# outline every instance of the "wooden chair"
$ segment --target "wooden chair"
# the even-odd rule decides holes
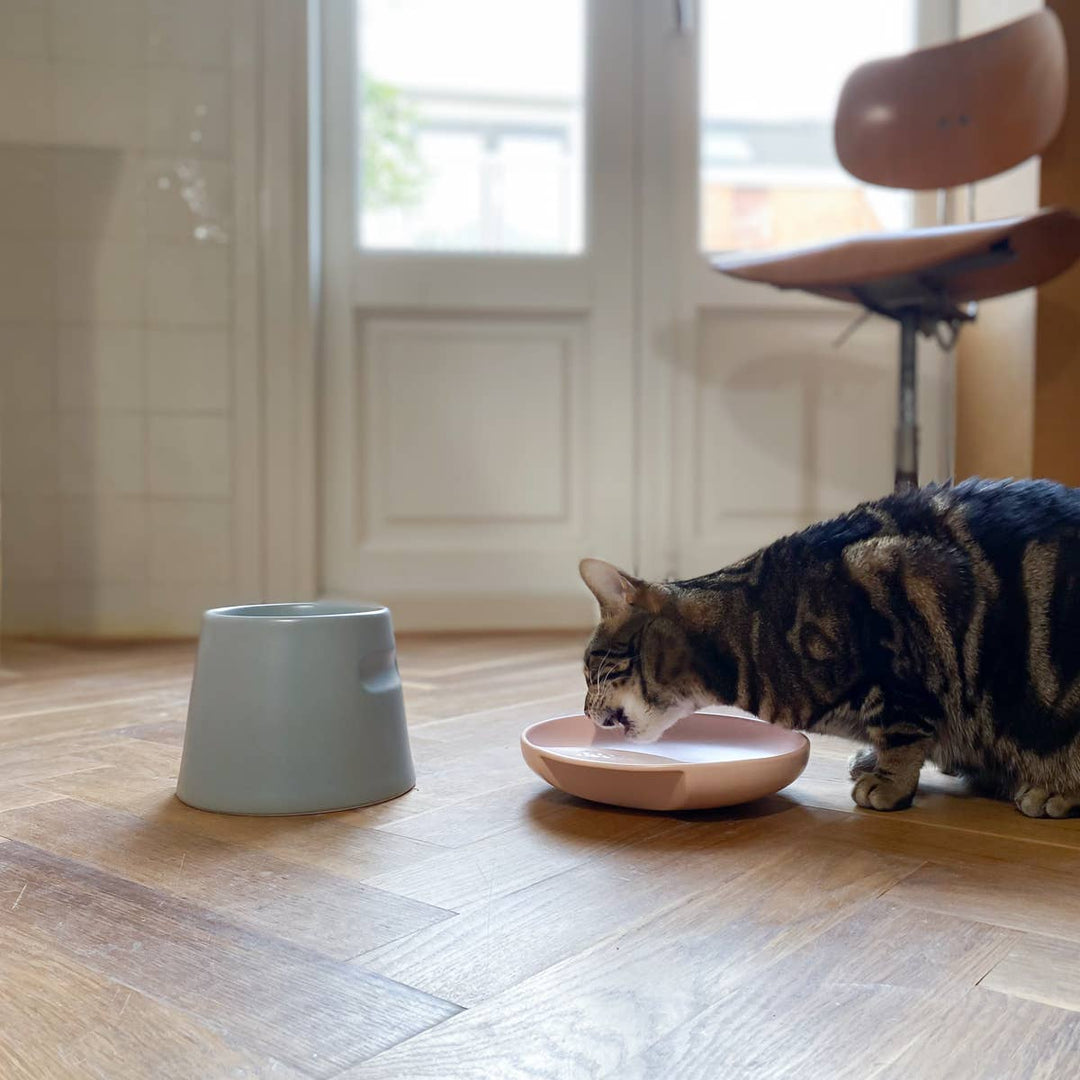
[[[863,65],[852,73],[843,87],[833,126],[839,162],[856,178],[882,186],[922,190],[954,188],[972,184],[1005,171],[1042,152],[1056,136],[1065,115],[1067,91],[1067,61],[1064,35],[1056,15],[1047,9],[978,36]],[[856,237],[795,251],[724,256],[713,261],[714,268],[734,277],[854,303],[900,323],[900,361],[895,487],[900,492],[918,484],[918,440],[915,361],[917,333],[954,338],[962,324],[975,318],[977,302],[1042,284],[1069,269],[1080,254],[1080,218],[1069,209],[1057,208],[1009,219]]]

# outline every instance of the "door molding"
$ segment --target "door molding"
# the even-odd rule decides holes
[[[316,437],[317,399],[317,355],[321,277],[320,125],[308,119],[320,113],[319,0],[260,0],[254,8],[253,70],[257,116],[254,215],[255,257],[237,273],[241,289],[253,293],[255,362],[242,367],[237,387],[236,437],[238,454],[255,458],[238,524],[240,556],[248,563],[244,575],[263,601],[303,600],[315,597],[317,586],[318,459]]]

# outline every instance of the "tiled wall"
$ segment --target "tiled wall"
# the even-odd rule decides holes
[[[0,495],[2,511],[3,631],[125,635],[194,632],[200,610],[244,595],[235,539],[234,390],[238,350],[237,245],[251,242],[236,234],[238,200],[254,198],[254,182],[237,147],[254,139],[254,121],[239,104],[251,79],[249,51],[239,39],[253,31],[244,0],[0,0]]]

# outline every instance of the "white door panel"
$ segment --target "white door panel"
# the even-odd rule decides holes
[[[876,318],[863,325],[839,348],[835,343],[861,311],[854,307],[726,278],[709,268],[707,252],[724,248],[761,249],[808,243],[846,232],[903,227],[931,213],[932,200],[860,187],[837,166],[831,146],[831,111],[845,73],[863,59],[947,37],[949,5],[887,0],[876,6],[850,0],[798,6],[783,0],[697,0],[696,17],[679,31],[667,6],[641,1],[644,100],[650,104],[643,125],[643,191],[642,386],[663,420],[646,429],[638,520],[644,574],[677,578],[713,570],[782,535],[891,490],[896,386],[896,325]],[[948,364],[936,344],[920,349],[922,479],[944,475]]]
[[[354,10],[360,17],[359,43],[350,60],[328,64],[327,110],[339,119],[328,168],[327,219],[359,221],[359,241],[339,234],[326,237],[333,248],[327,338],[323,578],[328,594],[373,597],[393,605],[400,624],[426,626],[587,624],[593,603],[577,579],[577,560],[591,551],[633,563],[633,237],[632,24],[619,0],[539,0],[513,6],[480,0],[451,5],[431,0],[339,0],[328,5],[329,33],[338,41],[356,38]],[[356,131],[365,30],[385,35],[373,69],[380,80],[397,79],[402,101],[420,117],[419,153],[432,181],[410,206],[356,212],[358,187],[341,131]],[[440,34],[443,46],[425,67],[399,47],[401,34]],[[546,72],[577,51],[584,52],[584,107],[575,104],[573,71]],[[544,35],[537,19],[578,26],[581,42]],[[463,71],[453,53],[471,39],[478,72]],[[501,35],[521,70],[494,57]],[[524,48],[518,23],[531,21],[536,48]],[[573,194],[578,167],[585,199]]]

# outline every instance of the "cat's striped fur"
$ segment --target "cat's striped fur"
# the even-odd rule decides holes
[[[971,481],[883,498],[774,543],[731,567],[697,579],[660,584],[643,583],[598,560],[584,560],[581,573],[601,604],[601,619],[586,650],[587,712],[601,726],[623,725],[631,736],[649,741],[687,713],[708,704],[734,705],[784,726],[846,735],[870,746],[853,759],[854,800],[862,806],[895,810],[911,803],[925,759],[1015,802],[1029,816],[1064,816],[1080,806],[1080,491],[1044,481]]]

